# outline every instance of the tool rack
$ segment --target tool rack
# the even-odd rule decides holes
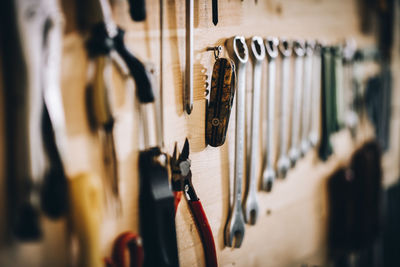
[[[335,153],[326,163],[318,160],[315,151],[310,152],[289,173],[285,180],[277,179],[271,193],[258,191],[260,211],[256,226],[246,225],[246,236],[240,249],[227,248],[224,244],[224,229],[228,215],[229,193],[232,182],[234,145],[234,109],[231,116],[226,142],[222,147],[216,148],[205,145],[205,92],[210,82],[214,57],[206,48],[212,46],[223,45],[226,39],[235,35],[312,38],[328,42],[336,42],[352,36],[360,47],[376,44],[374,36],[361,33],[356,0],[320,1],[303,0],[299,1],[279,0],[260,1],[219,0],[219,23],[214,27],[211,17],[211,0],[194,0],[194,52],[193,81],[194,107],[190,116],[184,113],[182,106],[182,92],[185,63],[185,6],[183,0],[161,0],[164,4],[162,50],[163,77],[164,137],[166,150],[172,154],[175,140],[182,147],[186,137],[190,140],[193,182],[200,197],[213,232],[220,266],[299,266],[303,264],[323,266],[327,258],[326,233],[327,211],[326,177],[349,158],[356,147],[373,134],[371,125],[362,125],[366,129],[357,139],[357,145],[352,145],[348,132],[341,132],[334,141]],[[84,95],[87,64],[83,40],[76,30],[72,1],[62,1],[66,21],[62,66],[62,87],[70,149],[68,173],[72,175],[84,171],[100,172],[100,146],[90,132],[84,117],[85,110]],[[123,216],[118,219],[112,214],[106,214],[102,223],[101,247],[105,255],[110,254],[112,240],[121,232],[128,230],[138,232],[138,177],[137,166],[139,146],[138,141],[139,130],[137,114],[133,116],[136,104],[133,100],[133,93],[126,89],[123,81],[116,74],[114,81],[117,96],[115,138],[120,167],[120,185]],[[148,14],[145,22],[135,23],[130,20],[127,10],[129,6],[123,1],[114,1],[113,16],[117,23],[125,27],[127,45],[141,60],[156,63],[156,74],[160,69],[160,1],[148,0],[147,5]],[[0,255],[10,263],[25,266],[60,266],[59,262],[66,262],[66,236],[65,221],[52,221],[45,219],[44,239],[38,244],[19,244],[11,248],[0,248]],[[176,221],[180,266],[204,266],[203,249],[186,202],[182,201],[177,211]],[[391,138],[391,148],[384,156],[383,164],[385,186],[395,183],[400,173],[399,138]],[[391,136],[400,136],[400,101],[400,81],[399,76],[394,75],[391,132]],[[251,99],[251,78],[247,82],[247,98]],[[251,67],[247,67],[248,77],[251,77]],[[266,81],[263,77],[262,88],[266,88]],[[274,115],[279,116],[279,104]],[[0,147],[4,146],[5,140],[1,140]],[[7,262],[0,262],[0,265],[7,266]],[[281,94],[277,91],[278,100]],[[400,57],[398,51],[395,57]]]

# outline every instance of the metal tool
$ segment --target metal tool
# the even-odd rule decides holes
[[[266,38],[265,43],[266,53],[268,60],[268,79],[267,100],[268,106],[266,142],[265,145],[264,154],[266,158],[265,167],[263,171],[263,189],[267,191],[271,191],[273,183],[276,177],[276,173],[274,165],[274,157],[273,153],[274,135],[275,105],[276,74],[276,59],[279,53],[278,49],[279,41],[276,37]]]
[[[193,107],[193,0],[186,0],[186,13],[185,17],[186,23],[186,51],[185,49],[186,54],[185,77],[183,96],[183,102],[184,106],[183,108],[189,116],[191,114]]]
[[[315,46],[315,42],[311,41],[307,41],[305,44],[304,67],[303,80],[303,86],[302,123],[301,128],[301,155],[304,156],[309,150],[311,146],[309,140],[310,125],[311,107],[311,98],[313,67],[313,51]]]
[[[317,43],[315,46],[313,54],[313,73],[312,88],[311,119],[310,125],[311,129],[309,138],[311,146],[314,147],[318,144],[320,139],[321,103],[321,78],[322,74],[321,69],[321,44]]]
[[[236,36],[227,40],[225,44],[228,52],[235,63],[237,71],[236,104],[236,117],[235,140],[235,155],[233,203],[225,231],[225,241],[227,246],[238,248],[241,246],[245,232],[245,226],[242,208],[242,186],[244,158],[244,145],[245,111],[245,92],[246,66],[249,56],[247,45],[243,36]]]
[[[214,25],[216,26],[218,23],[218,0],[212,0],[212,20]]]
[[[218,266],[215,245],[213,235],[205,213],[200,200],[195,191],[192,181],[191,162],[189,158],[189,152],[190,152],[188,139],[186,138],[184,146],[181,153],[178,152],[176,142],[173,155],[170,161],[172,176],[172,186],[174,191],[179,191],[184,192],[202,241],[206,265],[208,267],[214,267]]]
[[[294,42],[294,49],[293,49],[295,57],[294,82],[294,86],[292,106],[292,123],[291,147],[289,151],[289,155],[291,162],[293,168],[300,157],[299,134],[300,123],[301,115],[301,101],[302,93],[303,61],[303,57],[305,53],[304,46],[304,41],[298,40]]]
[[[10,232],[22,240],[35,240],[40,238],[41,232],[39,220],[41,208],[50,218],[58,218],[66,212],[67,190],[65,173],[63,165],[66,159],[66,138],[64,114],[61,98],[60,79],[60,71],[62,47],[62,33],[63,29],[62,16],[59,5],[59,1],[54,0],[22,1],[4,1],[1,5],[2,34],[7,37],[7,41],[2,44],[3,51],[2,55],[3,69],[7,71],[3,76],[4,84],[6,135],[6,173],[8,213]]]
[[[280,154],[277,165],[278,175],[279,177],[284,178],[290,168],[291,164],[288,154],[288,127],[289,107],[289,93],[290,69],[291,58],[293,46],[292,42],[288,40],[281,40],[279,46],[279,50],[282,58],[281,63],[281,84],[280,82],[281,90],[281,109],[280,132]]]
[[[251,123],[250,146],[250,151],[247,163],[248,166],[247,171],[248,175],[247,176],[247,191],[245,196],[243,210],[244,208],[245,218],[246,222],[253,225],[256,223],[259,209],[257,195],[257,189],[256,184],[258,175],[257,166],[259,155],[258,151],[259,145],[260,117],[260,104],[262,69],[262,64],[265,58],[265,50],[263,40],[261,37],[255,36],[247,40],[247,44],[250,49],[250,57],[252,61],[253,69],[253,91],[252,104]]]

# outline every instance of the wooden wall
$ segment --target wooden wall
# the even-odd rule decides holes
[[[237,35],[248,37],[256,35],[316,39],[330,43],[341,42],[348,37],[354,38],[360,47],[374,45],[374,35],[363,35],[360,30],[360,19],[356,0],[259,0],[257,4],[250,0],[219,0],[219,25],[214,27],[211,20],[211,0],[195,0],[194,25],[194,106],[192,114],[188,117],[182,110],[182,90],[185,62],[185,22],[184,17],[185,5],[183,0],[164,0],[163,41],[163,93],[165,150],[172,153],[175,141],[181,149],[186,136],[190,140],[193,178],[193,183],[202,202],[214,234],[220,266],[300,266],[300,264],[325,265],[327,261],[326,246],[327,203],[326,196],[326,177],[347,160],[355,148],[372,135],[371,129],[366,122],[356,142],[352,142],[348,132],[342,131],[335,139],[335,154],[326,162],[319,161],[314,151],[307,154],[289,174],[285,180],[277,180],[272,193],[258,192],[260,208],[259,219],[255,226],[247,226],[244,241],[240,250],[224,247],[224,228],[228,217],[229,194],[233,176],[234,127],[235,119],[233,110],[227,141],[221,148],[206,147],[204,139],[205,125],[205,96],[206,84],[210,82],[214,58],[212,52],[205,51],[208,46],[223,45],[225,39]],[[88,62],[83,39],[76,29],[74,5],[65,0],[63,4],[66,22],[62,68],[62,90],[68,126],[69,145],[67,171],[70,177],[82,172],[91,172],[101,175],[101,147],[96,135],[90,133],[86,118],[84,97]],[[108,257],[113,239],[121,232],[127,230],[138,231],[138,185],[137,164],[140,130],[132,83],[123,81],[115,70],[116,116],[115,136],[119,160],[121,193],[123,213],[119,218],[109,211],[104,212],[101,236],[103,255]],[[45,236],[41,243],[15,244],[11,247],[0,247],[0,266],[62,266],[68,262],[66,224],[63,220],[54,222],[44,218]],[[113,1],[113,17],[119,25],[126,29],[126,41],[129,47],[141,60],[153,63],[160,71],[160,30],[159,1],[149,0],[147,4],[148,16],[146,23],[134,23],[129,18],[126,1]],[[186,202],[182,200],[176,216],[180,266],[204,266],[202,246]],[[399,175],[399,146],[398,141],[400,124],[399,103],[393,102],[392,133],[392,145],[384,160],[386,186],[393,183]],[[247,96],[251,95],[251,67],[248,71]],[[399,99],[398,80],[393,99]],[[260,152],[259,170],[261,174],[262,156]],[[267,88],[263,79],[263,88]],[[277,103],[280,96],[278,90]]]

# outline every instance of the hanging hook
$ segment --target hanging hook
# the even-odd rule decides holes
[[[208,46],[207,51],[214,51],[214,56],[216,60],[218,59],[222,51],[222,46],[217,46],[213,47],[209,47]]]

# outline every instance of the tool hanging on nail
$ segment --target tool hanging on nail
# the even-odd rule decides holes
[[[321,112],[321,78],[322,74],[321,71],[321,44],[316,43],[314,50],[313,57],[313,70],[312,87],[311,120],[310,124],[311,129],[309,137],[310,143],[312,147],[316,147],[319,143],[320,139],[320,134]]]
[[[233,60],[235,64],[237,73],[236,77],[237,81],[235,84],[236,88],[236,105],[235,150],[234,177],[233,202],[230,212],[225,230],[225,244],[230,247],[238,248],[241,246],[245,232],[245,225],[242,207],[242,186],[244,162],[244,142],[245,138],[244,134],[245,122],[245,103],[246,81],[246,66],[249,56],[247,45],[243,36],[235,36],[226,41],[225,45],[230,56]]]
[[[250,58],[252,62],[253,70],[253,89],[251,119],[251,128],[249,140],[250,146],[250,152],[248,153],[247,168],[247,188],[244,200],[243,208],[246,222],[253,225],[257,222],[259,208],[257,194],[257,188],[256,184],[258,176],[257,166],[259,161],[259,143],[260,121],[261,87],[262,64],[265,58],[265,54],[266,54],[263,40],[261,37],[255,36],[247,40],[247,45],[250,51]]]
[[[263,171],[263,189],[267,191],[271,191],[273,183],[276,177],[276,173],[274,163],[273,147],[274,141],[274,132],[275,110],[275,105],[276,75],[276,59],[279,54],[278,48],[279,40],[275,37],[270,37],[265,40],[265,48],[268,61],[268,78],[267,101],[268,105],[267,122],[266,143],[265,141],[264,154],[266,159],[265,162],[265,167]]]
[[[290,159],[288,155],[288,135],[289,133],[288,128],[289,106],[289,87],[291,64],[290,66],[293,45],[292,41],[287,40],[283,39],[280,42],[278,47],[282,58],[281,63],[280,84],[281,88],[281,105],[280,128],[280,154],[277,165],[278,177],[285,178],[287,173],[290,168],[291,164]]]
[[[235,90],[235,74],[234,63],[230,59],[220,58],[222,47],[218,46],[219,47],[213,48],[216,61],[213,68],[211,83],[210,97],[206,104],[206,143],[214,147],[220,146],[224,144],[228,127],[231,109],[232,109],[233,101]]]
[[[8,71],[2,75],[4,80],[5,113],[6,133],[6,173],[8,213],[10,232],[22,240],[38,240],[41,235],[41,228],[39,224],[41,209],[51,218],[58,218],[67,211],[67,189],[64,168],[66,161],[66,152],[67,144],[63,104],[61,99],[60,74],[63,22],[58,0],[39,0],[34,2],[19,1],[2,1],[1,6],[2,31],[7,37],[7,41],[2,46],[4,50],[2,54],[3,69]]]
[[[203,244],[206,266],[209,267],[214,267],[218,266],[214,239],[210,226],[202,205],[196,193],[192,183],[191,162],[189,158],[189,152],[190,152],[188,139],[186,138],[184,146],[181,153],[178,152],[177,147],[177,143],[175,143],[174,153],[170,161],[170,165],[172,176],[172,187],[175,192],[184,192],[186,198],[190,208],[193,217],[197,227]]]
[[[183,108],[185,112],[189,115],[191,114],[193,107],[193,11],[193,0],[185,0],[186,6],[185,5],[186,36],[186,47],[185,51],[186,55],[185,74],[184,84],[183,99]]]

